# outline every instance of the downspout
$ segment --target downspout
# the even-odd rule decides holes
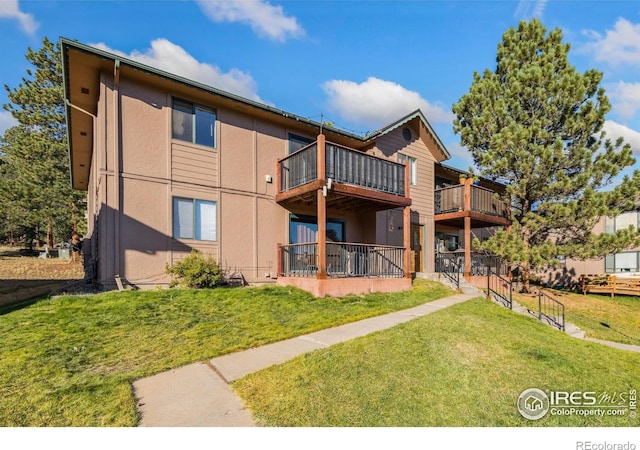
[[[117,277],[121,275],[121,263],[120,252],[121,254],[120,237],[121,192],[120,185],[121,181],[120,154],[120,132],[119,121],[120,117],[119,110],[119,89],[120,67],[120,60],[114,59],[114,70],[113,74],[114,78],[113,97],[113,132],[114,138],[113,142],[115,182],[115,198],[114,237],[114,275]]]

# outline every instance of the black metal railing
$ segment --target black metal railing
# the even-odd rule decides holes
[[[513,309],[513,286],[511,280],[508,279],[501,276],[496,273],[489,267],[487,271],[487,295],[504,306],[510,309]]]
[[[546,322],[562,331],[565,331],[565,308],[563,304],[541,290],[538,290],[538,319]]]
[[[441,273],[446,277],[454,284],[456,288],[460,288],[460,275],[464,262],[464,258],[462,255],[453,253],[437,253],[435,260],[435,270],[437,273]]]
[[[318,243],[304,243],[302,244],[293,244],[281,246],[281,271],[280,275],[291,277],[311,277],[316,275],[318,266]]]
[[[405,164],[374,157],[365,153],[330,143],[326,143],[325,148],[326,170],[326,178],[342,183],[363,187],[381,192],[405,196]]]
[[[472,253],[471,258],[471,276],[488,276],[488,272],[490,268],[495,274],[505,277],[510,275],[509,266],[502,261],[500,257],[492,255],[487,255],[475,253]]]
[[[366,244],[342,243],[331,242],[326,244],[326,258],[327,276],[332,278],[349,277],[376,277],[399,278],[404,276],[404,248],[391,246]],[[281,245],[280,275],[290,277],[315,277],[318,272],[318,243],[313,243]]]
[[[391,246],[332,242],[326,244],[327,252],[327,276],[332,277],[404,277],[404,248]]]
[[[318,178],[317,167],[317,144],[313,143],[291,154],[280,162],[280,191],[284,192],[299,186],[312,182]]]

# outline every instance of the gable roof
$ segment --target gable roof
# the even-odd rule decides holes
[[[450,154],[420,109],[418,109],[396,121],[364,137],[368,141],[373,141],[382,136],[396,130],[401,127],[410,123],[414,123],[419,124],[420,136],[423,141],[433,140],[436,148],[443,158],[437,160],[438,162],[451,158]]]
[[[87,189],[92,152],[94,126],[93,122],[97,116],[98,94],[101,72],[112,73],[116,76],[121,72],[134,78],[154,77],[158,83],[165,85],[169,91],[186,90],[204,92],[217,98],[223,106],[244,111],[298,129],[306,129],[310,134],[322,132],[331,140],[356,148],[366,147],[383,135],[393,131],[406,124],[413,123],[420,132],[420,137],[432,151],[437,151],[439,155],[434,154],[437,161],[448,159],[450,154],[420,110],[415,111],[385,127],[364,136],[352,133],[258,102],[140,63],[133,60],[62,37],[60,41],[62,53],[63,78],[72,186],[77,189]]]

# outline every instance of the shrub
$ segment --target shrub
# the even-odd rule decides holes
[[[168,263],[166,267],[166,272],[175,277],[171,283],[171,287],[178,285],[190,288],[213,288],[220,284],[222,280],[222,273],[218,264],[212,257],[206,257],[197,251],[192,251],[190,255],[170,267]]]

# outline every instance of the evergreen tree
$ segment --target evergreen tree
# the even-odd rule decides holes
[[[45,231],[48,245],[53,245],[54,240],[66,240],[74,229],[82,233],[85,227],[83,213],[79,218],[78,211],[84,206],[85,192],[72,190],[69,170],[60,48],[45,38],[41,49],[37,51],[28,48],[26,59],[35,67],[35,71],[27,69],[27,76],[17,88],[13,89],[5,85],[10,102],[2,106],[18,121],[18,125],[7,130],[0,141],[0,175],[0,201],[3,206],[3,216],[5,232],[26,229],[37,235]]]
[[[548,32],[539,20],[533,19],[505,32],[497,50],[497,65],[494,72],[487,69],[482,74],[474,73],[471,89],[452,107],[455,114],[454,131],[461,136],[461,143],[469,149],[476,165],[484,176],[506,184],[508,200],[512,206],[513,225],[509,231],[501,231],[484,243],[474,242],[479,249],[489,251],[521,266],[524,290],[528,291],[530,271],[552,263],[557,255],[580,259],[596,258],[640,243],[638,231],[634,229],[622,230],[614,234],[593,235],[593,227],[602,216],[611,216],[636,208],[640,186],[640,172],[636,171],[616,185],[622,171],[635,163],[630,146],[618,139],[614,142],[605,136],[603,127],[610,104],[603,88],[599,87],[603,74],[593,69],[580,74],[568,61],[569,45],[562,42],[562,32],[558,29]]]

